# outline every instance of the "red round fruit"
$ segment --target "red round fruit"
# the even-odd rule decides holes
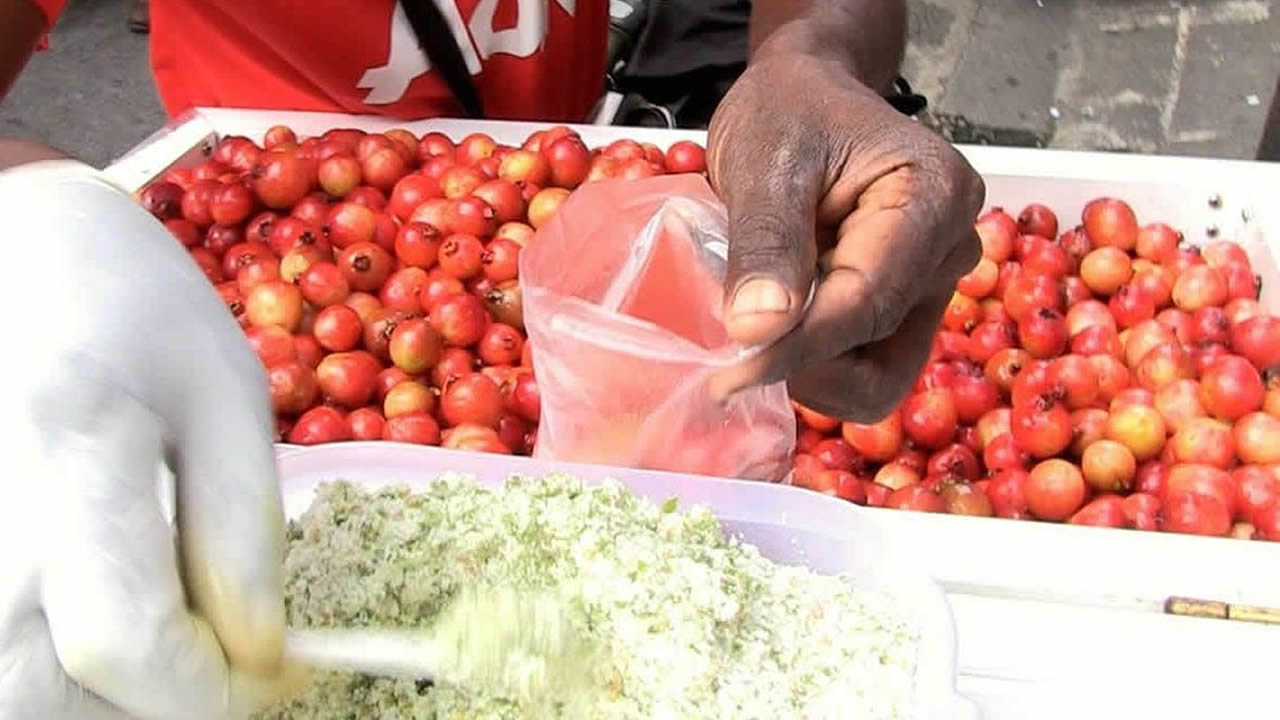
[[[1230,263],[1217,269],[1226,284],[1228,298],[1232,300],[1237,299],[1256,299],[1260,296],[1261,286],[1261,277],[1253,273],[1249,266],[1241,263]]]
[[[1138,464],[1131,451],[1125,446],[1115,441],[1103,439],[1089,445],[1084,451],[1081,461],[1081,467],[1084,478],[1091,488],[1099,492],[1127,493],[1133,486]]]
[[[300,160],[295,152],[287,151],[263,152],[257,159],[249,172],[254,192],[261,203],[270,209],[287,209],[299,201],[310,191],[313,178],[304,162]]]
[[[358,314],[351,308],[341,304],[335,304],[324,308],[317,314],[313,327],[313,333],[317,341],[322,347],[331,352],[342,352],[355,349],[360,343],[363,335],[363,327]]]
[[[366,407],[357,409],[348,414],[346,418],[352,440],[366,441],[382,440],[386,420],[376,408]]]
[[[345,196],[361,184],[362,176],[361,164],[354,156],[346,154],[336,154],[320,160],[317,167],[318,185],[331,197],[340,198]]]
[[[254,195],[247,186],[240,182],[224,183],[211,192],[209,200],[209,211],[214,223],[221,225],[237,225],[247,220],[254,209]]]
[[[1136,368],[1140,361],[1153,349],[1159,346],[1180,344],[1174,332],[1163,325],[1155,319],[1141,323],[1130,330],[1128,335],[1124,342],[1124,356],[1125,364],[1131,368]]]
[[[905,435],[922,448],[937,449],[951,442],[955,435],[958,419],[954,401],[951,392],[946,389],[932,389],[910,395],[901,407],[901,423]]]
[[[1134,378],[1140,386],[1154,393],[1169,384],[1181,379],[1193,379],[1196,374],[1191,356],[1180,346],[1176,344],[1155,346],[1145,355],[1134,369]]]
[[[268,368],[281,364],[296,361],[297,355],[293,337],[289,332],[275,325],[268,325],[259,327],[252,326],[245,329],[244,334],[251,347],[255,351],[264,367]]]
[[[365,183],[384,192],[389,192],[395,187],[396,183],[406,176],[410,169],[403,154],[392,146],[375,150],[360,160],[361,173]]]
[[[550,181],[553,186],[572,189],[577,187],[586,179],[591,168],[591,153],[578,137],[566,137],[555,141],[542,150],[550,167]]]
[[[426,320],[419,318],[410,318],[398,323],[391,334],[388,346],[388,353],[395,366],[413,374],[423,373],[435,366],[439,361],[443,352],[443,340],[440,335]]]
[[[342,303],[350,294],[350,286],[341,269],[332,262],[315,262],[297,279],[297,284],[305,300],[313,305],[321,308]]]
[[[1063,247],[1047,238],[1032,235],[1022,237],[1032,238],[1026,251],[1023,255],[1021,260],[1023,268],[1029,272],[1061,278],[1072,270],[1072,260]]]
[[[286,126],[281,125],[277,125],[268,129],[264,135],[263,143],[263,147],[268,150],[281,145],[292,145],[296,144],[298,140],[295,132]]]
[[[394,258],[383,248],[371,242],[359,242],[342,249],[337,259],[337,264],[352,289],[357,291],[372,292],[378,290],[389,276],[394,266]]]
[[[472,353],[462,348],[454,347],[446,347],[438,363],[432,369],[431,373],[432,383],[437,387],[442,388],[446,387],[456,379],[475,372],[477,360]]]
[[[1030,462],[1030,457],[1019,449],[1011,434],[1007,433],[998,436],[986,444],[983,453],[983,464],[989,473],[994,474],[1005,470],[1028,469]]]
[[[1023,273],[1012,278],[1004,292],[1002,298],[1006,310],[1014,320],[1020,322],[1030,317],[1039,309],[1051,309],[1057,311],[1061,309],[1063,299],[1059,282],[1051,276]]]
[[[1162,529],[1168,532],[1173,532],[1212,536],[1224,536],[1231,530],[1231,516],[1224,504],[1217,498],[1192,492],[1175,492],[1163,498],[1161,503]]]
[[[490,242],[481,255],[481,264],[484,275],[494,284],[516,279],[518,272],[518,264],[521,246],[511,240],[496,238]]]
[[[939,513],[945,512],[946,506],[939,494],[920,485],[912,485],[898,490],[891,494],[886,502],[885,507],[902,510]]]
[[[1095,247],[1110,246],[1125,251],[1133,250],[1136,244],[1139,230],[1135,214],[1130,206],[1122,200],[1111,198],[1100,198],[1087,203],[1082,213],[1082,223],[1086,234]]]
[[[441,445],[441,434],[439,425],[433,417],[426,413],[411,413],[386,420],[383,429],[382,439],[387,441],[419,444],[424,445]]]
[[[483,299],[484,305],[494,320],[510,325],[520,330],[524,330],[522,295],[519,283],[513,280],[499,284],[486,293]]]
[[[1050,521],[1065,521],[1080,509],[1086,499],[1087,487],[1082,473],[1076,466],[1062,459],[1052,458],[1040,462],[1028,474],[1024,488],[1028,509],[1037,518]]]
[[[1275,502],[1261,509],[1253,515],[1252,522],[1255,527],[1255,537],[1262,540],[1273,541],[1280,541],[1280,502]]]
[[[1176,433],[1188,424],[1191,420],[1205,416],[1206,412],[1199,398],[1199,383],[1192,379],[1182,378],[1167,384],[1159,389],[1154,395],[1154,406],[1164,419],[1170,432]]]
[[[920,470],[901,463],[892,462],[885,464],[878,469],[873,478],[873,483],[892,491],[919,484],[921,480]]]
[[[182,209],[183,188],[175,183],[163,180],[158,180],[147,185],[141,192],[139,196],[140,202],[144,208],[159,220],[165,221],[181,217]]]
[[[1269,315],[1259,315],[1247,319],[1231,328],[1229,334],[1229,338],[1232,350],[1249,361],[1259,370],[1266,370],[1280,366],[1280,318]]]
[[[1013,253],[1015,238],[1018,232],[1016,221],[1000,208],[994,208],[978,218],[975,224],[975,228],[980,238],[984,256],[999,264],[1009,260]]]
[[[1250,521],[1259,512],[1268,507],[1280,502],[1280,477],[1270,469],[1254,465],[1245,465],[1232,471],[1231,480],[1235,488],[1235,505],[1237,519]]]
[[[1267,465],[1280,463],[1280,420],[1264,412],[1251,412],[1239,418],[1231,429],[1234,445],[1241,461],[1247,464]]]
[[[1120,286],[1110,300],[1108,306],[1109,311],[1120,328],[1131,328],[1154,317],[1156,312],[1156,306],[1149,294],[1134,284]]]
[[[395,385],[388,389],[383,399],[383,416],[388,419],[416,413],[430,414],[435,410],[436,397],[432,390],[424,384],[413,380],[406,380]]]
[[[273,410],[278,413],[292,414],[304,412],[315,403],[319,392],[315,372],[312,368],[295,361],[275,365],[267,369],[267,380]]]
[[[1173,286],[1172,299],[1176,306],[1189,313],[1211,305],[1222,305],[1229,299],[1227,285],[1219,271],[1207,265],[1197,265],[1188,268],[1179,274]]]
[[[1154,223],[1142,227],[1137,234],[1135,245],[1136,253],[1141,257],[1158,263],[1162,263],[1172,256],[1177,249],[1182,239],[1181,234],[1166,224]]]
[[[1098,375],[1099,391],[1098,399],[1102,402],[1109,403],[1128,386],[1131,378],[1131,373],[1121,362],[1112,355],[1098,354],[1088,356]]]
[[[324,223],[324,234],[336,248],[343,249],[355,244],[372,242],[377,228],[377,216],[375,211],[356,203],[348,201],[336,204],[329,210]]]
[[[498,171],[498,178],[508,183],[523,185],[529,183],[540,185],[545,185],[551,180],[551,167],[549,161],[542,153],[521,149],[516,149],[509,153],[501,160]]]
[[[1109,416],[1107,411],[1097,408],[1082,408],[1071,413],[1072,439],[1069,448],[1070,453],[1077,457],[1081,457],[1089,446],[1098,441],[1104,439]]]
[[[1014,406],[1011,418],[1013,437],[1019,448],[1035,458],[1046,458],[1059,454],[1072,443],[1072,426],[1070,414],[1064,406],[1049,395],[1042,395],[1024,406]]]
[[[388,277],[379,294],[379,298],[384,307],[408,311],[416,311],[420,309],[420,296],[428,281],[428,275],[422,268],[410,266],[397,270]]]
[[[276,325],[291,333],[298,328],[303,315],[303,299],[297,287],[281,280],[271,280],[260,283],[247,294],[245,299],[246,313],[250,324],[257,326]]]
[[[1133,404],[1113,408],[1109,415],[1106,436],[1126,446],[1140,462],[1157,457],[1164,446],[1166,439],[1166,425],[1161,415],[1154,408],[1144,405]]]
[[[1116,495],[1104,495],[1095,498],[1074,514],[1067,520],[1071,524],[1097,527],[1120,528],[1127,527],[1128,521],[1124,508],[1123,498]]]
[[[448,344],[458,347],[467,347],[480,340],[489,322],[488,314],[479,299],[469,293],[445,297],[435,305],[430,314],[430,322],[443,337]]]
[[[1025,207],[1019,214],[1017,218],[1018,231],[1025,234],[1031,234],[1049,238],[1057,237],[1058,219],[1051,209],[1041,204],[1034,203]]]
[[[449,276],[462,280],[466,280],[476,276],[483,270],[484,246],[475,236],[463,234],[454,234],[445,238],[438,251],[438,263],[441,270]]]
[[[1016,469],[1003,471],[996,474],[988,485],[986,491],[992,503],[995,514],[999,517],[1014,519],[1023,519],[1031,517],[1026,494],[1026,488],[1029,474],[1026,470]]]
[[[527,211],[528,215],[528,224],[536,229],[540,229],[552,218],[569,195],[569,191],[563,188],[543,188],[529,200]]]
[[[345,201],[365,208],[375,213],[381,213],[386,208],[387,198],[381,191],[376,188],[365,185],[356,188],[346,195]]]
[[[1216,359],[1200,376],[1201,401],[1209,414],[1221,420],[1233,421],[1262,407],[1265,391],[1261,377],[1256,369],[1250,362],[1239,356],[1227,355]]]
[[[1046,373],[1046,380],[1055,391],[1060,389],[1066,405],[1071,411],[1089,406],[1097,400],[1099,393],[1099,383],[1097,371],[1093,363],[1087,358],[1080,355],[1070,354],[1059,357],[1051,362]]]
[[[900,413],[896,410],[874,424],[863,424],[845,421],[841,426],[841,433],[844,440],[852,446],[858,454],[873,462],[887,462],[901,451],[904,435]]]
[[[1020,348],[1008,348],[996,352],[984,366],[984,374],[996,383],[1006,393],[1011,391],[1016,378],[1034,360],[1028,353]]]
[[[1236,509],[1236,489],[1229,473],[1221,468],[1200,464],[1180,463],[1172,466],[1165,481],[1165,485],[1161,499],[1167,503],[1174,494],[1190,493],[1212,497],[1223,505],[1229,516],[1234,516]]]
[[[342,412],[334,408],[326,406],[318,406],[308,410],[300,416],[288,433],[287,439],[289,443],[301,445],[312,445],[349,440],[351,436],[350,429]]]
[[[477,353],[480,359],[488,365],[518,365],[523,350],[524,340],[519,331],[508,325],[496,322],[488,325],[477,345]]]
[[[706,171],[706,159],[705,150],[695,142],[685,140],[673,143],[666,152],[664,158],[667,170],[672,173],[701,173]]]
[[[356,350],[331,354],[325,357],[316,369],[317,377],[321,391],[336,403],[352,409],[368,404],[374,395],[378,373],[382,368],[376,357],[369,352]]]
[[[494,428],[475,424],[468,423],[451,428],[443,433],[441,446],[447,449],[451,449],[500,454],[511,454],[511,450],[504,444]]]
[[[409,222],[402,226],[397,234],[395,242],[395,255],[404,265],[429,269],[435,266],[442,239],[441,235],[436,228],[421,222]]]
[[[1133,272],[1131,259],[1127,252],[1114,246],[1101,246],[1092,251],[1082,259],[1080,266],[1080,277],[1092,292],[1101,295],[1111,295],[1128,282],[1132,276]]]
[[[429,277],[420,294],[419,298],[420,306],[424,311],[429,313],[442,299],[454,295],[465,294],[466,288],[460,280],[439,272],[433,272]]]
[[[967,481],[973,481],[978,479],[980,470],[979,460],[972,450],[962,444],[951,444],[933,454],[930,458],[926,467],[927,475],[948,475],[961,478]]]
[[[520,371],[512,374],[502,389],[506,408],[528,422],[537,423],[540,418],[540,395],[537,382],[534,373],[527,371]]]
[[[1161,519],[1160,514],[1161,504],[1158,496],[1144,491],[1138,491],[1122,500],[1122,506],[1128,525],[1134,529],[1152,531],[1160,529]]]
[[[449,383],[442,394],[440,407],[442,416],[449,425],[472,424],[496,428],[503,411],[503,400],[499,386],[483,373],[471,373]]]

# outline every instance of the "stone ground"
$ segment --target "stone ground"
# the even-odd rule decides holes
[[[932,101],[927,121],[957,141],[1250,158],[1255,154],[1280,69],[1280,16],[1272,12],[1277,0],[911,0],[912,26],[907,75]],[[0,109],[0,134],[39,138],[96,163],[107,163],[164,122],[148,75],[146,38],[126,32],[127,0],[73,0],[53,36],[51,50],[36,57]]]

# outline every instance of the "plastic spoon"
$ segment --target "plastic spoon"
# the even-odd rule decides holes
[[[374,675],[439,680],[489,692],[525,703],[547,698],[563,698],[582,689],[589,672],[591,652],[577,632],[561,599],[551,593],[532,593],[509,590],[485,591],[467,589],[439,616],[431,629],[420,631],[369,629],[324,629],[290,630],[286,640],[286,654],[294,661],[317,669]]]

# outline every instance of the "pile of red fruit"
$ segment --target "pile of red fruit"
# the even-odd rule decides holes
[[[843,423],[797,406],[800,428],[795,483],[864,504],[916,510],[1280,541],[1280,383],[1269,376],[1280,366],[1280,320],[1258,304],[1260,284],[1242,247],[1220,239],[1199,247],[1185,244],[1179,232],[1160,222],[1141,227],[1131,207],[1120,199],[1099,198],[1084,206],[1081,224],[1059,235],[1058,219],[1048,207],[1033,203],[1015,217],[996,207],[977,220],[984,256],[958,284],[927,363],[909,396],[893,414],[874,425]]]
[[[555,127],[533,133],[519,148],[503,146],[484,134],[472,134],[455,143],[440,132],[418,137],[402,129],[378,134],[339,128],[301,141],[287,126],[269,129],[260,145],[245,137],[227,137],[196,167],[172,170],[140,192],[140,201],[184,244],[227,303],[265,366],[280,439],[299,444],[382,439],[502,453],[531,453],[541,406],[526,343],[517,273],[519,253],[577,185],[601,178],[639,178],[666,173],[705,172],[704,148],[692,142],[678,142],[667,149],[623,139],[593,151],[568,127]]]

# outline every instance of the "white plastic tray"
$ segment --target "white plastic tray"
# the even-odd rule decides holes
[[[1099,719],[1232,717],[1232,711],[1270,707],[1271,665],[1260,654],[1280,645],[1280,627],[1162,615],[1165,598],[1178,596],[1280,608],[1280,544],[978,518],[933,515],[844,506],[844,524],[880,538],[928,570],[947,590],[956,619],[961,693],[979,700],[987,720],[1093,717]],[[1280,280],[1271,257],[1280,237],[1280,165],[1240,161],[970,146],[960,148],[987,181],[989,202],[1016,211],[1030,201],[1047,203],[1068,227],[1086,201],[1105,194],[1124,198],[1144,221],[1165,221],[1184,231],[1191,242],[1205,241],[1210,233],[1244,242],[1264,278],[1264,303],[1280,309]],[[172,165],[199,162],[220,135],[260,137],[271,125],[286,123],[302,134],[317,134],[336,126],[374,130],[400,126],[421,134],[436,129],[457,139],[471,132],[485,132],[505,143],[518,143],[543,124],[438,119],[407,123],[339,115],[204,108],[163,129],[107,169],[121,185],[137,190]],[[592,146],[625,136],[665,146],[678,139],[705,141],[704,133],[581,125],[576,128]]]
[[[872,530],[864,531],[849,523],[847,502],[791,487],[645,471],[497,456],[394,443],[354,442],[281,452],[279,463],[286,515],[297,518],[311,503],[317,484],[341,478],[371,489],[400,483],[422,490],[443,472],[472,474],[480,484],[496,488],[512,473],[539,476],[562,471],[593,485],[611,477],[657,505],[675,496],[682,507],[701,504],[714,512],[727,531],[759,547],[766,556],[783,564],[805,565],[827,574],[847,573],[855,587],[890,594],[901,603],[921,633],[916,676],[917,720],[978,720],[978,707],[955,693],[955,631],[952,614],[940,586],[906,560]]]

